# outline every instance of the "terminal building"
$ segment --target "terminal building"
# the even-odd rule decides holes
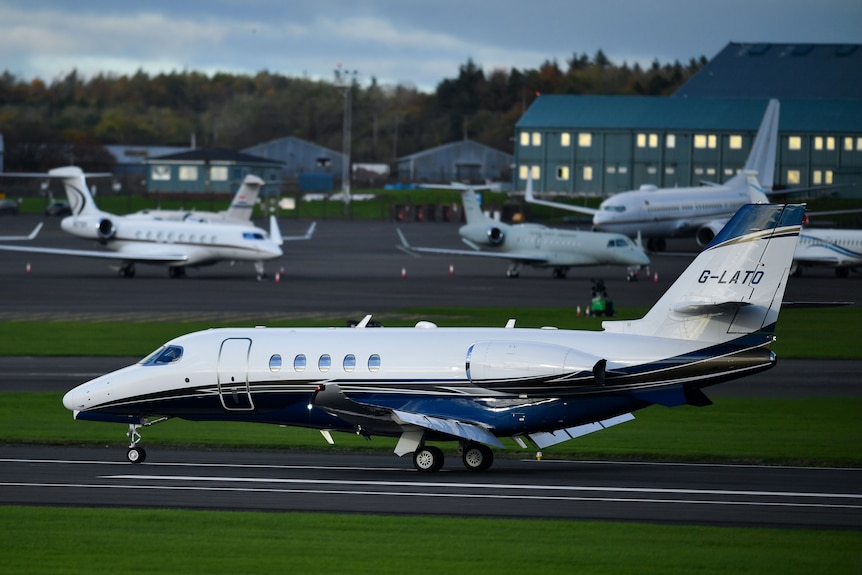
[[[775,188],[833,186],[837,196],[862,197],[862,74],[862,45],[829,45],[749,44],[731,43],[671,97],[552,95],[537,98],[515,126],[515,188],[524,189],[529,174],[537,191],[604,196],[649,185],[661,187],[690,186],[706,181],[721,183],[741,171],[770,97],[781,102]]]

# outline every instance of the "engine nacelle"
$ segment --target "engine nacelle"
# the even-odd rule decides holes
[[[563,395],[581,390],[586,386],[604,385],[606,360],[563,346],[532,342],[489,341],[475,343],[468,350],[466,360],[467,379],[475,386],[521,395],[542,396]]]
[[[116,227],[110,219],[104,218],[99,221],[97,231],[98,236],[100,240],[108,240],[113,238],[116,234]]]
[[[699,245],[703,247],[709,244],[715,237],[719,231],[723,228],[726,221],[718,221],[714,220],[705,224],[698,229],[696,233],[696,239]]]
[[[458,232],[464,239],[477,244],[482,244],[498,246],[503,244],[506,238],[507,224],[495,224],[489,225],[484,223],[480,224],[475,223],[462,226]]]

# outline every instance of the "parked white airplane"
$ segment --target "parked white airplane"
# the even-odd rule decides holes
[[[622,265],[634,267],[649,265],[649,257],[627,237],[621,234],[553,229],[542,225],[529,223],[510,225],[495,220],[483,214],[478,197],[473,188],[466,188],[461,194],[467,224],[458,229],[462,239],[472,250],[462,250],[411,246],[401,231],[397,230],[402,243],[399,248],[410,252],[498,258],[512,261],[506,273],[508,277],[518,277],[523,264],[553,268],[553,277],[564,278],[571,266]],[[480,246],[490,248],[483,251]]]
[[[262,187],[265,183],[260,177],[248,173],[245,177],[227,210],[215,212],[192,210],[173,210],[147,209],[124,216],[130,219],[154,219],[170,221],[194,220],[211,222],[249,224],[252,213]]]
[[[862,267],[862,230],[856,229],[831,229],[803,228],[794,256],[792,275],[802,275],[802,268],[810,266],[818,266],[833,267],[837,277],[847,277],[852,270]]]
[[[657,188],[652,185],[643,185],[640,189],[618,193],[603,201],[597,209],[535,199],[531,186],[527,187],[526,202],[593,215],[593,229],[621,233],[634,238],[639,232],[647,241],[648,250],[665,251],[665,238],[695,236],[700,246],[705,246],[741,206],[750,203],[769,203],[766,193],[773,187],[780,106],[778,100],[770,100],[743,170],[722,185],[710,184],[706,186],[678,188]]]
[[[119,276],[134,277],[136,263],[167,265],[170,277],[183,277],[188,266],[203,266],[225,261],[252,261],[259,279],[264,273],[263,262],[282,256],[280,245],[286,240],[310,239],[316,226],[312,224],[304,236],[282,237],[275,216],[271,216],[269,233],[249,223],[245,225],[189,221],[169,221],[129,218],[105,212],[98,209],[86,184],[85,175],[80,168],[71,166],[52,169],[47,177],[62,179],[73,214],[61,220],[61,229],[83,239],[97,240],[106,250],[87,250],[0,245],[0,250],[120,260]]]
[[[701,388],[769,369],[777,362],[771,346],[805,206],[764,204],[743,207],[641,320],[603,321],[604,332],[517,328],[513,319],[503,328],[441,328],[424,321],[411,328],[369,328],[370,315],[353,328],[234,328],[199,331],[173,339],[136,364],[96,378],[69,391],[62,400],[76,419],[123,423],[129,425],[128,461],[141,462],[146,453],[139,445],[141,428],[173,418],[202,421],[243,421],[316,428],[331,442],[331,431],[398,437],[396,455],[412,454],[416,469],[433,472],[443,466],[443,452],[427,441],[452,440],[461,443],[463,464],[470,470],[488,469],[494,456],[489,446],[503,447],[500,438],[511,437],[524,449],[529,441],[542,448],[632,419],[631,412],[655,404],[667,406],[710,404]]]

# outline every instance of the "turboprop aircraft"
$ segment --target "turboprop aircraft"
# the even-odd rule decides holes
[[[261,189],[265,183],[263,179],[252,174],[247,174],[232,200],[227,210],[217,212],[193,210],[174,210],[148,209],[126,215],[130,219],[151,219],[171,221],[194,220],[212,222],[248,224]]]
[[[331,442],[333,431],[397,437],[396,455],[412,454],[414,467],[421,471],[438,471],[445,461],[442,449],[428,442],[450,440],[460,443],[463,463],[469,470],[486,470],[494,460],[491,447],[504,448],[501,438],[511,438],[524,449],[528,442],[542,448],[633,419],[632,412],[650,406],[709,405],[702,388],[772,368],[777,356],[770,350],[805,206],[764,204],[744,206],[641,320],[603,321],[604,332],[516,327],[514,318],[503,327],[445,328],[423,321],[410,328],[371,328],[369,315],[353,328],[224,328],[190,333],[171,340],[134,365],[100,376],[69,391],[62,401],[78,420],[126,423],[131,441],[126,455],[130,462],[142,462],[147,454],[139,444],[141,428],[176,418],[198,421],[241,421],[316,428]]]
[[[511,225],[494,220],[483,213],[475,189],[460,187],[466,222],[459,230],[462,240],[473,249],[465,250],[412,246],[408,243],[401,230],[397,230],[401,241],[399,248],[411,253],[425,253],[498,258],[512,261],[506,273],[507,277],[518,277],[524,263],[536,267],[551,267],[555,278],[564,278],[571,266],[624,265],[636,269],[650,263],[646,254],[627,237],[621,234],[555,229],[531,223]],[[489,248],[483,251],[480,246]]]
[[[106,250],[85,250],[41,247],[0,245],[0,250],[120,260],[119,273],[120,277],[134,277],[136,263],[152,264],[167,266],[170,278],[185,276],[186,268],[213,264],[224,261],[252,261],[259,280],[264,274],[263,262],[282,256],[282,241],[311,239],[315,226],[313,222],[304,236],[283,237],[274,216],[270,217],[270,233],[249,223],[244,225],[194,221],[166,221],[141,218],[130,218],[101,211],[96,205],[86,183],[83,171],[79,167],[69,166],[49,170],[48,177],[62,179],[73,214],[61,220],[61,229],[77,237],[98,241]]]
[[[601,202],[597,209],[536,199],[528,182],[525,198],[527,202],[592,215],[594,230],[621,233],[633,238],[640,233],[647,241],[647,248],[652,251],[664,251],[666,238],[695,236],[700,246],[707,245],[733,214],[743,205],[751,203],[769,203],[767,194],[773,187],[780,106],[775,99],[769,101],[751,150],[742,171],[721,185],[710,183],[705,186],[677,188],[658,188],[652,185],[642,185],[640,189],[618,193]]]

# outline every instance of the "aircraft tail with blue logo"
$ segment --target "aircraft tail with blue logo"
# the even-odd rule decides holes
[[[604,321],[603,326],[607,332],[632,334],[710,343],[722,343],[737,339],[747,334],[760,333],[771,336],[778,318],[806,206],[799,204],[751,204],[742,207],[642,319],[627,321]]]

